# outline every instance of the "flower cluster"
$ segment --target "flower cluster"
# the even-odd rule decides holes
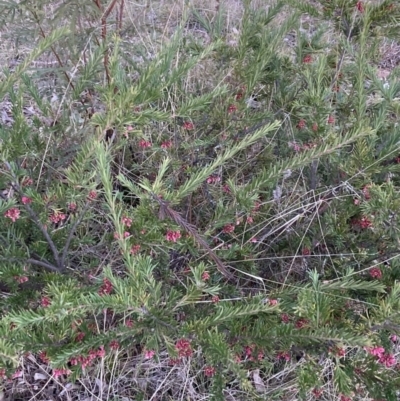
[[[209,184],[213,184],[218,183],[222,180],[221,179],[220,177],[216,175],[211,175],[213,176],[209,176],[206,181]]]
[[[105,278],[103,279],[103,283],[98,292],[99,295],[107,295],[111,293],[113,288],[112,285],[112,284],[109,279]]]
[[[205,271],[206,272],[203,272],[201,277],[203,281],[208,281],[210,279],[210,275],[209,272]]]
[[[90,190],[88,196],[89,200],[95,200],[97,197],[97,192],[94,190]]]
[[[26,196],[22,196],[21,201],[24,205],[29,204],[33,203],[32,202],[32,199],[31,198]]]
[[[123,216],[121,220],[122,224],[128,227],[128,228],[131,227],[132,223],[132,219],[126,216]]]
[[[237,109],[237,108],[234,104],[230,104],[232,105],[229,105],[228,109],[228,113],[230,114],[234,113]]]
[[[105,355],[105,351],[103,346],[102,346],[97,350],[90,350],[87,356],[85,356],[79,355],[81,356],[71,358],[69,362],[72,366],[76,366],[79,365],[84,369],[88,366],[90,366],[94,359],[99,358],[103,358]]]
[[[62,369],[53,369],[53,374],[54,378],[57,378],[64,375],[68,375],[72,373],[71,370],[64,368],[60,368]]]
[[[384,348],[380,346],[374,346],[376,347],[369,348],[365,348],[365,349],[370,355],[375,356],[379,363],[383,365],[388,368],[393,366],[396,364],[396,360],[393,354],[386,353]]]
[[[187,121],[183,123],[183,128],[187,130],[193,130],[194,128],[194,124],[191,122]]]
[[[181,238],[181,234],[179,230],[177,231],[168,230],[166,236],[166,240],[172,242],[176,242]]]
[[[152,359],[156,353],[154,350],[145,350],[144,355],[144,359]]]
[[[224,232],[222,233],[231,233],[235,230],[235,226],[232,224],[228,224],[224,226],[222,231]]]
[[[140,251],[141,247],[142,246],[138,244],[136,245],[132,245],[131,250],[130,248],[130,253],[131,255],[135,255]]]
[[[12,222],[15,222],[18,218],[19,220],[20,214],[20,210],[17,208],[11,208],[5,212],[4,216],[12,220]]]
[[[141,139],[139,142],[139,147],[143,149],[148,148],[149,148],[153,145],[152,144],[151,142],[144,139]]]
[[[361,229],[365,229],[371,227],[372,227],[372,223],[370,219],[368,217],[364,216],[358,219],[353,219],[352,221],[352,225],[360,227]]]
[[[295,326],[297,329],[301,329],[305,327],[309,322],[308,320],[304,318],[301,318],[296,321]]]
[[[246,360],[253,361],[257,360],[260,361],[264,358],[264,352],[261,350],[257,350],[255,344],[251,344],[249,345],[244,347],[244,356]],[[240,361],[240,356],[239,359]]]
[[[51,305],[51,301],[49,297],[45,296],[44,295],[41,299],[40,304],[42,307],[46,308]]]
[[[164,149],[168,149],[172,147],[172,141],[168,140],[169,141],[165,141],[161,143],[161,148]]]
[[[381,279],[382,277],[382,273],[381,269],[377,267],[374,267],[369,270],[370,277],[377,279]]]
[[[215,367],[210,366],[206,366],[204,369],[204,373],[206,377],[211,377],[215,375],[216,371]]]
[[[26,276],[15,276],[15,280],[19,283],[21,284],[28,281],[30,279]]]
[[[284,360],[288,362],[291,358],[290,353],[286,351],[287,352],[278,352],[277,357],[278,360]]]
[[[116,340],[112,340],[109,345],[110,349],[114,350],[118,350],[120,347],[120,345],[118,341]]]
[[[297,125],[297,128],[300,129],[304,129],[306,126],[306,121],[304,119],[300,119],[300,120]]]
[[[62,221],[64,221],[66,219],[66,215],[64,213],[56,211],[55,211],[50,215],[49,219],[52,223],[57,224]]]
[[[184,339],[180,339],[176,342],[175,347],[178,353],[179,357],[189,357],[193,355],[193,352],[190,341],[186,339],[182,338]]]

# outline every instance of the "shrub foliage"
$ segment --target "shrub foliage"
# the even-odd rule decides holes
[[[122,18],[128,5],[120,1],[40,2],[1,2],[0,11],[5,38],[19,49],[28,37],[35,40],[29,52],[20,52],[3,68],[0,84],[2,119],[0,123],[0,306],[0,365],[5,389],[23,373],[22,360],[37,358],[51,379],[74,382],[101,369],[122,375],[127,362],[136,360],[138,373],[146,363],[158,363],[158,371],[187,370],[196,392],[223,400],[227,391],[242,393],[239,399],[334,399],[383,398],[394,401],[399,387],[400,267],[398,258],[400,133],[398,119],[400,87],[395,69],[382,81],[379,67],[380,47],[392,39],[399,26],[400,9],[395,2],[327,1],[281,1],[257,8],[248,0],[243,1],[241,19],[232,27],[223,1],[211,12],[188,4],[169,39],[153,26],[157,39],[150,45],[135,39],[141,35]],[[161,384],[150,381],[148,385],[129,388],[131,399],[151,399]],[[185,387],[165,391],[165,399],[185,393]]]

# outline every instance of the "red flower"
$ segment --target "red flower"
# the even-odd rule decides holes
[[[27,276],[16,276],[15,279],[17,282],[21,284],[28,281],[29,280]]]
[[[289,315],[285,313],[281,315],[281,321],[286,324],[289,323]]]
[[[228,109],[228,113],[231,114],[237,110],[237,107],[235,105],[231,104],[232,105],[229,105]]]
[[[172,141],[169,140],[167,141],[162,142],[161,147],[161,148],[166,149],[171,148],[172,146]]]
[[[194,124],[191,122],[187,121],[183,123],[183,128],[187,130],[193,130],[194,128]]]
[[[358,1],[356,5],[357,10],[361,13],[365,12],[364,11],[364,6],[362,1]]]
[[[380,356],[378,360],[379,362],[380,363],[384,365],[388,368],[393,366],[396,364],[396,360],[394,356],[394,355],[386,353],[381,356]]]
[[[318,388],[314,388],[312,391],[312,394],[317,398],[318,398],[323,394],[323,390]]]
[[[222,188],[223,192],[228,193],[232,192],[231,191],[228,185],[226,183]]]
[[[298,319],[295,325],[296,328],[301,329],[305,327],[308,323],[308,320],[304,318],[299,318],[301,319]]]
[[[385,349],[383,347],[379,346],[374,346],[376,347],[369,348],[365,348],[366,351],[371,355],[375,356],[379,358],[385,353]]]
[[[240,100],[243,98],[243,94],[242,92],[238,92],[235,96],[235,100],[239,101]]]
[[[77,208],[77,204],[75,202],[71,202],[70,204],[69,202],[68,208],[71,212],[75,211]]]
[[[117,340],[112,340],[109,345],[111,349],[116,350],[118,350],[120,346],[120,345]]]
[[[20,217],[20,213],[19,209],[15,208],[11,208],[5,212],[4,216],[12,220],[12,222],[15,222]]]
[[[217,183],[221,181],[221,178],[219,176],[213,175],[209,177],[208,177],[206,181],[209,184],[213,184]]]
[[[225,233],[231,233],[235,230],[235,226],[232,224],[228,224],[224,226],[222,231]]]
[[[278,300],[276,299],[270,299],[268,302],[270,306],[276,306],[278,304]]]
[[[213,304],[214,303],[219,303],[220,299],[219,296],[215,295],[214,295],[211,300]]]
[[[302,254],[303,256],[307,256],[311,254],[311,252],[309,248],[306,247],[302,249]]]
[[[95,200],[97,197],[97,192],[95,190],[91,190],[88,195],[89,200]]]
[[[176,231],[168,230],[166,236],[166,240],[172,242],[176,242],[181,238],[181,234],[180,231]]]
[[[204,372],[205,376],[210,377],[214,376],[216,372],[216,371],[215,367],[210,366],[206,366],[204,369]]]
[[[127,227],[131,227],[132,221],[132,219],[128,217],[124,216],[123,216],[121,220],[122,224],[126,225]]]
[[[40,303],[42,307],[46,308],[47,307],[51,305],[51,301],[49,297],[45,296],[44,295],[41,299]]]
[[[27,177],[25,178],[24,178],[21,184],[21,186],[29,186],[33,184],[33,180],[31,178]]]
[[[254,221],[253,217],[249,216],[246,218],[246,223],[248,224],[252,224]]]
[[[381,269],[377,267],[374,267],[369,270],[369,272],[370,276],[375,279],[381,279],[382,277],[382,273]]]
[[[38,355],[38,356],[42,362],[48,364],[50,361],[45,351],[41,351]]]
[[[143,139],[142,138],[139,142],[139,147],[143,149],[148,148],[150,148],[152,145],[153,144],[149,141],[147,141]]]
[[[346,354],[346,352],[344,348],[340,348],[340,347],[335,350],[336,355],[340,357],[344,357]]]
[[[354,219],[352,222],[352,223],[354,226],[358,226],[363,229],[365,229],[371,227],[372,227],[372,222],[367,217],[363,216],[362,218],[358,219]]]
[[[131,250],[130,248],[130,253],[131,255],[135,255],[140,251],[141,245],[132,245]]]
[[[72,372],[68,369],[53,369],[53,374],[54,378],[57,378],[63,375],[68,375]]]
[[[308,64],[312,62],[313,60],[311,55],[309,54],[305,56],[302,61],[304,64]]]
[[[96,356],[102,358],[104,357],[106,353],[104,347],[105,346],[100,346],[98,350],[96,352]]]
[[[152,359],[156,353],[154,350],[146,350],[144,353],[144,359]]]
[[[26,196],[22,196],[21,201],[24,205],[29,204],[33,203],[32,202],[32,199]]]
[[[370,200],[371,196],[369,190],[369,189],[371,185],[365,185],[362,190],[362,191],[364,195],[366,200]]]
[[[84,332],[80,332],[76,335],[75,340],[77,342],[82,342],[85,336],[85,333]]]
[[[56,224],[60,222],[65,220],[66,219],[66,215],[64,213],[56,211],[55,211],[50,215],[49,219],[52,223]]]
[[[300,119],[300,120],[297,125],[297,128],[302,129],[304,129],[306,126],[306,121],[304,119]]]
[[[343,395],[340,396],[340,401],[352,401],[350,397]]]
[[[210,278],[210,274],[206,271],[204,272],[203,272],[201,277],[203,281],[208,281]]]
[[[181,339],[176,342],[175,347],[178,353],[179,357],[189,357],[193,355],[193,350],[192,350],[190,341],[186,339]]]
[[[327,123],[331,125],[335,123],[335,119],[334,116],[330,115],[329,114],[327,121]]]
[[[112,285],[112,284],[109,279],[105,278],[103,279],[103,283],[98,292],[99,295],[107,295],[111,293],[113,288]]]
[[[286,361],[290,361],[291,357],[289,352],[278,352],[277,357],[277,359],[281,359]]]

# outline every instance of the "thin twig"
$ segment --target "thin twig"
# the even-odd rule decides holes
[[[118,30],[120,35],[121,35],[122,27],[122,23],[124,7],[124,0],[121,0],[120,8],[119,13]]]
[[[81,223],[87,211],[89,206],[89,202],[87,202],[80,215],[74,223],[70,230],[69,234],[62,252],[61,261],[60,261],[62,266],[64,267],[66,256],[67,258],[67,253],[74,234],[78,225]]]
[[[4,257],[0,257],[1,262],[2,261],[13,262],[19,262],[26,263],[43,267],[51,271],[55,272],[60,273],[60,269],[50,263],[44,261],[31,258],[25,259],[21,258],[9,257],[11,258]]]
[[[48,232],[40,221],[36,214],[33,210],[29,205],[30,204],[25,204],[24,207],[27,211],[30,217],[34,222],[40,230],[45,238],[52,252],[54,259],[59,270],[63,270],[63,266],[60,264],[60,260],[59,253],[55,245]],[[22,197],[22,191],[14,176],[15,183],[10,184],[16,192]],[[11,166],[8,166],[10,171],[11,173]]]

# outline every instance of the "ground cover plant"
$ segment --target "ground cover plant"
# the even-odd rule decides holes
[[[146,2],[87,0],[78,2],[39,0],[1,3],[0,154],[0,399],[56,400],[398,400],[400,383],[399,188],[400,155],[398,57],[399,4],[389,1],[325,0]]]

